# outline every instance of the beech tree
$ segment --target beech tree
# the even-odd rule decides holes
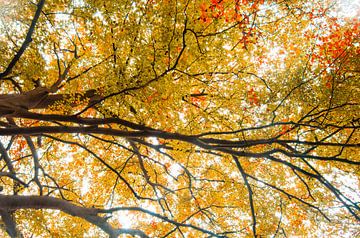
[[[344,12],[342,1],[326,0],[301,1],[297,0],[141,0],[101,1],[92,0],[14,1],[2,0],[0,8],[0,154],[0,194],[1,236],[22,237],[277,237],[299,236],[354,237],[359,236],[360,206],[359,184],[360,96],[360,26],[359,15]]]

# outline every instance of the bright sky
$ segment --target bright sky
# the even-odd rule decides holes
[[[338,15],[340,17],[353,18],[355,17],[360,18],[360,0],[339,0],[338,3],[339,8]]]

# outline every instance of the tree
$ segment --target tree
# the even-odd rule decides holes
[[[360,137],[359,100],[360,24],[358,16],[344,17],[335,1],[327,0],[298,1],[230,0],[149,1],[40,0],[36,3],[22,0],[12,1],[1,1],[0,66],[0,119],[1,184],[0,205],[3,233],[13,237],[116,237],[120,236],[161,237],[277,237],[298,235],[311,236],[322,234],[349,237],[359,235],[359,144]]]

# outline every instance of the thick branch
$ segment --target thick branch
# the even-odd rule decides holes
[[[117,136],[125,138],[154,137],[173,140],[178,140],[192,144],[204,149],[210,149],[233,155],[260,158],[267,157],[273,154],[280,153],[284,154],[290,157],[308,158],[322,160],[337,161],[350,164],[358,165],[360,162],[332,157],[325,157],[292,153],[281,149],[273,149],[273,150],[261,153],[255,153],[235,150],[227,148],[224,148],[216,144],[209,144],[207,140],[198,138],[197,136],[185,135],[177,133],[173,133],[152,129],[148,129],[137,131],[131,131],[114,129],[95,126],[91,126],[85,127],[81,126],[77,127],[55,126],[38,126],[40,127],[18,128],[0,128],[0,135],[37,135],[46,133],[53,134],[65,133],[98,134]],[[242,144],[247,142],[238,142]]]
[[[44,109],[55,104],[55,103],[60,101],[69,99],[74,98],[81,102],[89,100],[88,103],[92,103],[101,99],[101,96],[97,94],[95,90],[89,90],[84,93],[79,93],[72,96],[65,94],[49,94],[50,90],[44,87],[39,87],[27,92],[19,94],[0,94],[0,116],[16,116],[27,115],[27,111],[31,109]],[[71,106],[76,106],[76,103],[70,103]]]
[[[17,237],[18,235],[18,233],[16,228],[16,224],[10,212],[6,210],[0,209],[0,213],[2,220],[4,223],[6,231],[9,235],[11,237]]]
[[[147,237],[142,231],[130,229],[114,229],[106,220],[106,219],[98,215],[99,211],[98,209],[81,207],[73,204],[67,201],[52,197],[36,196],[0,195],[0,211],[5,211],[23,209],[52,209],[59,210],[73,216],[76,216],[82,218],[91,223],[97,226],[107,233],[111,237],[116,237],[120,234],[126,233],[128,234],[139,235],[142,237]]]

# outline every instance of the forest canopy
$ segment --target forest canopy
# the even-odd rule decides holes
[[[310,237],[355,237],[360,235],[360,156],[360,1],[330,0],[122,0],[117,1],[79,0],[0,0],[0,231],[0,236],[21,237]]]

